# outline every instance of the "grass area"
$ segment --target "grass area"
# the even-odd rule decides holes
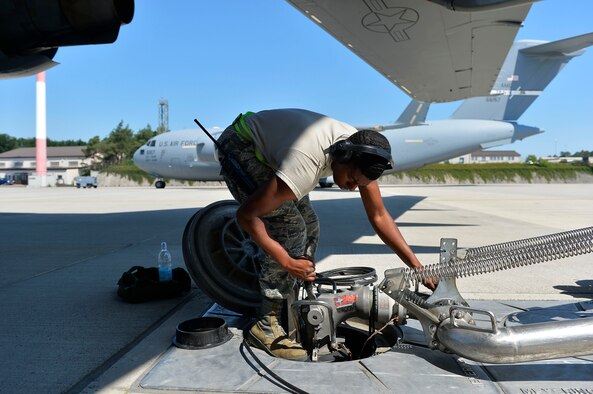
[[[520,163],[518,164],[436,164],[413,170],[391,174],[382,178],[382,183],[389,183],[389,177],[394,177],[401,180],[404,176],[427,183],[443,183],[447,182],[468,183],[511,183],[520,180],[531,183],[535,180],[539,181],[543,179],[548,182],[569,182],[576,179],[579,173],[593,175],[593,167],[580,164],[526,164]],[[131,162],[123,164],[115,165],[102,169],[102,173],[117,175],[139,184],[145,181],[153,183],[155,179]],[[197,182],[187,181],[188,186]],[[165,179],[166,183],[170,179]]]
[[[149,183],[153,183],[156,179],[150,175],[140,168],[131,162],[121,164],[113,165],[105,168],[100,171],[102,173],[119,176],[127,179],[133,182],[140,184],[144,181],[148,181]]]
[[[516,164],[436,164],[413,170],[397,173],[389,175],[402,179],[404,175],[427,183],[444,183],[448,181],[463,183],[507,183],[511,183],[520,180],[530,182],[543,179],[548,182],[557,181],[564,182],[575,180],[579,173],[593,175],[593,168],[582,164],[553,164],[549,163],[537,164],[529,164],[520,163]]]
[[[119,176],[123,178],[127,179],[138,184],[142,184],[145,180],[150,184],[155,182],[156,178],[150,175],[143,170],[137,166],[131,161],[124,163],[110,166],[100,170],[100,173]],[[177,180],[177,182],[187,185],[192,186],[199,183],[198,181],[187,181]],[[162,178],[167,184],[172,180],[168,178]]]

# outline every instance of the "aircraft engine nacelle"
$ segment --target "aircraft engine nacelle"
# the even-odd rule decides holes
[[[131,22],[134,12],[134,0],[8,0],[0,3],[0,79],[5,79],[32,75],[57,65],[53,60],[58,47],[65,46],[112,43],[117,39],[121,25]]]
[[[473,12],[497,10],[512,7],[533,3],[540,0],[428,0],[443,6],[450,10],[464,12]]]

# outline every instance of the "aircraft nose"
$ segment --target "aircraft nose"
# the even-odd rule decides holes
[[[140,160],[144,154],[144,150],[143,148],[139,148],[139,149],[135,151],[132,158],[133,162],[137,165],[139,165]]]

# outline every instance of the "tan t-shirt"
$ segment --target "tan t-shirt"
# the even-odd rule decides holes
[[[327,177],[332,175],[329,147],[336,142],[347,138],[358,130],[352,126],[321,114],[301,109],[276,109],[262,111],[245,117],[245,122],[253,133],[255,149],[263,155],[268,165],[275,170],[277,176],[287,184],[299,200],[313,190],[321,178]]]

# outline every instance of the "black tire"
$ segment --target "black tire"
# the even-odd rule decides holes
[[[164,181],[158,181],[155,183],[155,187],[158,189],[161,189],[165,188],[166,184]]]
[[[331,188],[333,185],[333,183],[329,182],[320,182],[319,184],[321,188]]]
[[[185,227],[182,243],[184,260],[187,268],[194,281],[213,301],[226,308],[247,315],[254,315],[261,302],[261,297],[259,283],[259,267],[258,260],[262,253],[260,249],[238,225],[235,218],[237,208],[239,204],[235,201],[226,201],[215,202],[203,208],[193,215]]]

